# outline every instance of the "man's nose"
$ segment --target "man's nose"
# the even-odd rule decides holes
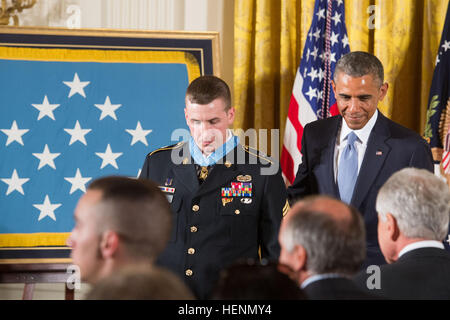
[[[351,112],[358,112],[360,109],[359,100],[356,98],[351,98],[348,105],[348,111]]]

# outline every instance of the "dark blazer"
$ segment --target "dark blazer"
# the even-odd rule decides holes
[[[219,271],[240,258],[258,258],[258,251],[260,247],[262,258],[278,259],[280,251],[278,240],[278,233],[283,214],[288,208],[286,189],[279,168],[271,175],[261,175],[261,169],[267,169],[274,162],[253,149],[239,145],[233,150],[234,156],[228,164],[224,159],[223,164],[216,164],[204,182],[200,185],[196,174],[196,170],[190,155],[188,144],[181,143],[174,146],[163,148],[147,155],[140,178],[148,178],[163,186],[170,180],[170,187],[175,188],[171,204],[174,226],[168,246],[158,259],[157,263],[170,269],[184,279],[197,297],[203,299],[209,296],[218,278]],[[234,196],[223,196],[222,188],[231,186],[232,182],[241,182],[243,178],[252,184],[251,197]],[[171,155],[173,151],[182,159],[189,164],[176,164],[172,162]]]
[[[351,279],[343,278],[330,278],[318,280],[313,282],[306,286],[303,290],[309,300],[373,300],[379,299],[377,296],[366,292],[358,287]]]
[[[420,248],[408,252],[403,255],[394,263],[380,266],[380,289],[375,289],[369,290],[366,283],[368,278],[373,275],[362,271],[355,277],[355,281],[360,287],[387,298],[394,299],[450,299],[450,254],[445,250],[437,248]]]
[[[430,147],[423,138],[411,130],[403,127],[387,118],[378,111],[378,117],[369,137],[365,154],[356,183],[351,203],[355,207],[362,213],[366,225],[367,257],[364,267],[373,264],[384,264],[385,260],[379,248],[377,237],[377,216],[375,205],[378,190],[393,173],[406,167],[412,167],[423,168],[433,172],[434,168]],[[337,135],[342,122],[341,115],[312,122],[305,126],[302,138],[302,162],[299,166],[295,181],[288,189],[288,195],[290,203],[307,195],[318,194],[324,194],[340,199],[338,188],[334,176],[334,152]]]

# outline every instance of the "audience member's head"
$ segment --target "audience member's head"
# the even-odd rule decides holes
[[[448,232],[450,209],[450,191],[445,182],[427,170],[412,168],[405,168],[392,175],[381,188],[378,194],[376,202],[376,209],[378,213],[378,239],[383,254],[388,264],[396,261],[402,248],[411,243],[424,240],[430,240],[443,241]]]
[[[96,283],[86,297],[87,300],[194,300],[194,296],[184,282],[171,272],[165,269],[154,266],[145,268],[141,267],[127,267],[102,279]]]
[[[306,299],[304,294],[294,281],[290,279],[283,268],[287,268],[287,266],[283,266],[276,263],[265,260],[257,261],[253,259],[243,259],[236,262],[223,270],[220,274],[219,280],[214,290],[211,298],[215,300],[293,300]]]
[[[124,177],[112,176],[98,179],[92,182],[87,191],[80,199],[74,212],[75,226],[67,242],[72,248],[71,256],[74,264],[80,267],[81,279],[89,283],[94,283],[117,269],[126,265],[140,263],[151,264],[159,253],[165,248],[171,232],[171,213],[169,205],[164,195],[155,184],[147,180],[138,180]]]
[[[312,196],[303,199],[294,205],[283,220],[279,235],[279,241],[281,246],[280,263],[288,265],[292,270],[292,277],[300,284],[311,276],[331,273],[346,276],[350,276],[358,272],[365,258],[366,251],[364,223],[360,213],[352,207],[338,200],[325,196]]]

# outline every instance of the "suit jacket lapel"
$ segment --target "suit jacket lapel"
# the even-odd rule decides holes
[[[337,116],[331,124],[329,128],[329,133],[321,133],[321,136],[326,137],[335,137],[334,139],[328,140],[328,144],[323,148],[320,155],[320,159],[319,163],[323,165],[318,168],[316,172],[317,177],[318,181],[323,181],[326,183],[321,183],[321,188],[320,192],[326,194],[334,196],[339,198],[339,193],[337,185],[335,181],[334,166],[334,152],[336,143],[337,135],[340,129],[342,121],[342,116]]]
[[[386,122],[386,118],[379,111],[378,118],[373,128],[368,140],[367,146],[363,160],[356,183],[351,203],[358,208],[364,199],[379,173],[391,149],[391,147],[384,142],[391,136]]]

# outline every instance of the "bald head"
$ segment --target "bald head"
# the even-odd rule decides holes
[[[336,273],[351,275],[358,271],[365,258],[365,230],[363,221],[359,212],[355,209],[338,200],[325,196],[315,196],[305,198],[294,205],[287,215],[280,231],[280,242],[282,249],[292,253],[297,245],[303,247],[307,254],[306,268],[311,274]]]
[[[344,221],[349,221],[352,216],[351,208],[343,202],[333,198],[326,196],[313,196],[304,198],[302,201],[297,202],[293,207],[293,212],[310,211],[317,211],[329,216],[333,219]],[[295,209],[296,205],[299,208]]]

